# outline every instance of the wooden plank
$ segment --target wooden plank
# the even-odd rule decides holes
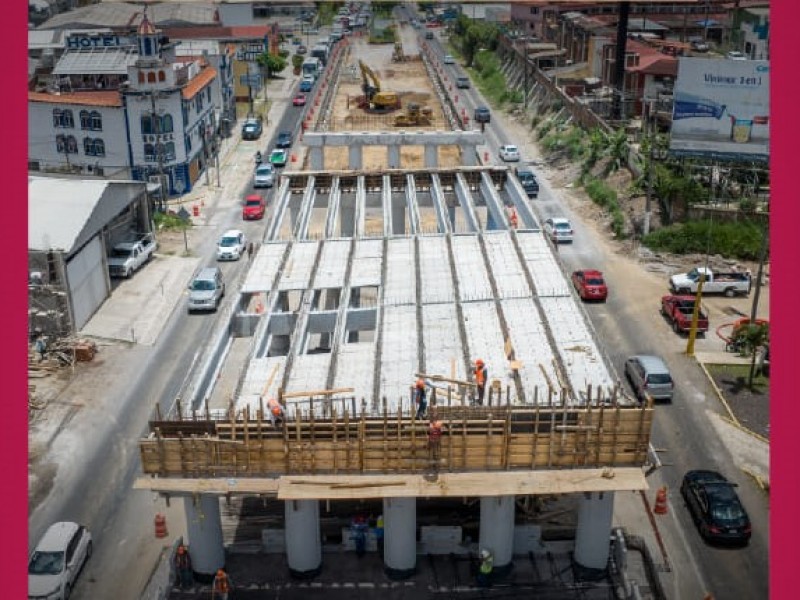
[[[330,396],[336,394],[352,393],[355,389],[351,387],[339,388],[319,390],[301,391],[289,393],[285,393],[281,396],[285,399],[307,397],[312,397],[308,400],[313,402],[313,396]]]

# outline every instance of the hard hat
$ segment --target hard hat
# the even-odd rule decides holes
[[[425,383],[421,378],[416,381],[416,386],[417,388],[421,388],[425,386]]]
[[[482,366],[484,365],[484,361],[480,358],[476,360],[475,363],[478,366]]]
[[[483,549],[480,551],[480,555],[482,559],[486,559],[490,557],[492,555],[491,554],[488,549]]]

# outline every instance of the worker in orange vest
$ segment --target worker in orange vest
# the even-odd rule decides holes
[[[431,460],[438,460],[440,454],[441,438],[443,433],[444,425],[438,418],[434,412],[431,416],[428,431],[428,444]]]
[[[518,227],[518,216],[515,208],[510,206],[509,211],[509,217],[510,223],[512,228],[516,230]]]
[[[417,405],[416,419],[424,418],[427,409],[426,390],[426,385],[424,380],[418,379],[415,386],[415,401]]]
[[[269,412],[269,416],[273,426],[278,427],[282,425],[284,418],[284,412],[283,408],[279,402],[275,398],[270,398],[267,403],[267,407]]]
[[[223,600],[228,600],[230,591],[232,590],[232,584],[229,578],[223,569],[218,569],[212,585],[212,594],[211,596],[212,600],[216,599]]]
[[[475,368],[473,371],[478,394],[477,403],[482,406],[484,397],[486,385],[488,377],[488,372],[483,360],[479,358],[475,362]]]
[[[188,551],[182,543],[177,549],[177,552],[175,556],[175,565],[179,578],[180,586],[183,590],[191,587],[193,583],[193,577],[191,559]]]

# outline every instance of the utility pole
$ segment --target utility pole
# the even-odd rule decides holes
[[[623,108],[622,104],[625,85],[625,65],[627,34],[628,29],[627,25],[630,9],[630,3],[627,1],[621,1],[618,6],[618,18],[616,44],[616,50],[613,83],[615,89],[612,100],[611,119],[618,120],[622,118]]]
[[[158,164],[159,182],[161,190],[160,197],[161,203],[161,211],[164,212],[165,208],[165,196],[167,192],[164,188],[165,179],[164,174],[163,159],[164,161],[162,149],[164,147],[161,141],[161,126],[160,119],[156,111],[155,92],[150,91],[151,109],[151,119],[156,141],[155,147],[157,160]]]
[[[697,332],[698,321],[702,296],[702,290],[705,279],[705,271],[703,271],[700,276],[693,311],[691,325],[686,351],[686,355],[690,357],[694,357],[694,349]]]
[[[750,326],[755,326],[762,282],[764,264],[768,247],[768,229],[765,229],[763,236],[756,279],[756,285],[750,319]],[[754,379],[756,359],[756,348],[753,348],[752,356],[749,375],[748,384],[751,388]]]
[[[649,138],[649,152],[646,178],[647,176],[646,198],[645,211],[643,223],[642,234],[644,236],[648,235],[650,230],[651,216],[651,207],[653,191],[653,172],[654,148],[656,140],[652,130],[652,118],[653,102],[649,101],[647,108],[647,117],[646,124],[647,134]]]
[[[210,167],[208,159],[207,145],[206,141],[207,133],[207,126],[203,122],[201,125],[201,133],[202,149],[204,161],[205,173],[206,185],[210,188],[210,177],[209,173]]]

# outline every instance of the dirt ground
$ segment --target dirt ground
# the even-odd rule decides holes
[[[443,108],[435,93],[420,56],[414,37],[401,30],[405,54],[411,59],[404,62],[392,62],[393,44],[369,44],[365,37],[351,37],[344,59],[341,78],[333,104],[333,117],[329,127],[331,131],[382,131],[397,132],[407,128],[416,131],[448,130]],[[356,98],[363,95],[361,73],[358,61],[362,61],[376,73],[384,91],[395,91],[399,96],[403,107],[412,102],[432,110],[432,125],[401,128],[394,126],[395,117],[405,112],[405,108],[383,115],[371,114],[356,106]],[[368,171],[388,167],[387,149],[380,147],[364,147],[362,169]],[[325,169],[338,170],[350,168],[347,148],[326,147],[325,151]],[[408,146],[401,150],[401,168],[424,167],[423,147]],[[460,149],[456,146],[443,146],[438,149],[439,166],[454,167],[461,164]]]

